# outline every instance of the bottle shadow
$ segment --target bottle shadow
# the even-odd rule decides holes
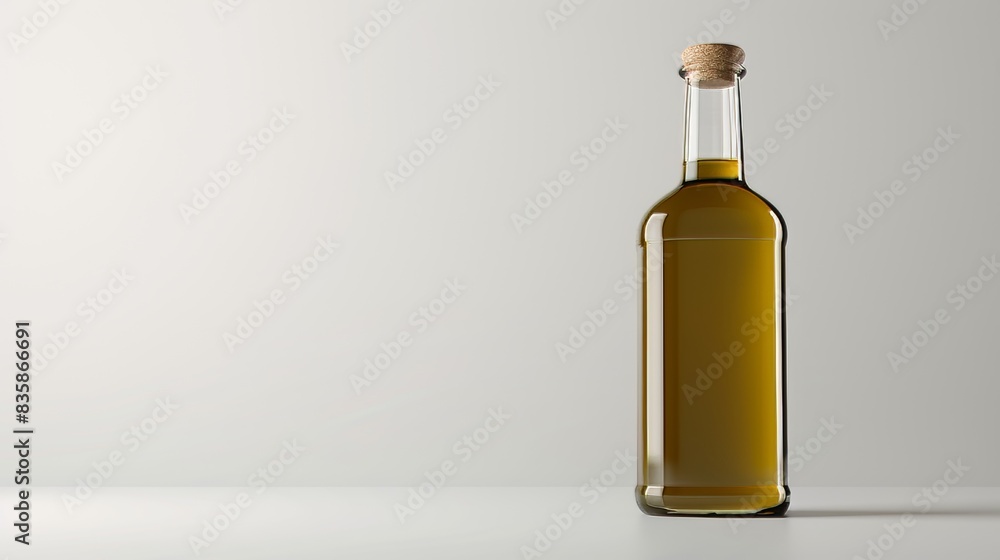
[[[784,516],[790,518],[861,517],[900,516],[908,513],[915,517],[952,516],[995,517],[1000,518],[1000,507],[984,507],[982,508],[945,509],[939,510],[935,509],[925,513],[904,509],[837,510],[807,509],[798,510],[790,509]]]

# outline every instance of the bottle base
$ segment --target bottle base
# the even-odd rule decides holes
[[[790,490],[787,486],[770,485],[766,486],[724,487],[684,487],[636,486],[636,500],[639,508],[643,513],[653,516],[729,516],[780,517],[786,513],[790,504]]]

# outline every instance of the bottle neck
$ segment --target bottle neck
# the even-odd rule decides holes
[[[686,98],[684,154],[684,181],[712,179],[744,180],[741,119],[740,80],[737,76],[727,87],[702,87],[692,79],[687,79]]]

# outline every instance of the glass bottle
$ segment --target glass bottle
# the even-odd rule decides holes
[[[740,82],[745,73],[743,49],[731,45],[703,44],[684,50],[681,76],[687,81],[683,183],[652,207],[643,220],[639,237],[640,306],[639,473],[636,496],[640,510],[653,515],[686,514],[735,514],[782,515],[788,508],[790,492],[786,480],[784,262],[785,224],[777,210],[745,183],[742,148]]]

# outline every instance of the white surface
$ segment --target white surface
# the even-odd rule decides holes
[[[545,14],[570,0],[410,0],[361,54],[347,61],[341,50],[390,0],[247,0],[221,18],[212,7],[225,0],[78,0],[68,3],[17,53],[7,39],[40,10],[38,0],[3,0],[0,11],[0,351],[11,351],[13,321],[31,319],[37,346],[59,352],[34,378],[32,424],[38,431],[32,472],[38,485],[72,485],[115,451],[126,450],[126,462],[104,486],[238,486],[293,438],[307,449],[280,481],[287,486],[408,486],[447,460],[463,460],[453,486],[547,486],[573,484],[607,468],[615,451],[636,448],[636,304],[621,289],[634,268],[638,221],[680,178],[683,88],[672,56],[698,35],[746,48],[748,74],[743,83],[745,146],[751,158],[773,139],[781,148],[750,176],[750,184],[778,207],[788,223],[788,421],[790,456],[793,485],[921,485],[940,476],[946,462],[961,456],[972,467],[963,485],[1000,486],[996,360],[1000,275],[957,310],[946,296],[1000,249],[1000,189],[991,173],[1000,129],[996,38],[1000,1],[589,0],[553,30]],[[113,119],[115,130],[61,183],[50,167],[103,118]],[[232,354],[222,339],[276,287],[287,291],[285,302]],[[449,138],[393,193],[383,175],[439,126]],[[566,168],[576,181],[520,234],[509,218]],[[413,344],[360,396],[350,382],[403,329],[415,335]],[[244,162],[241,173],[188,225],[178,211],[232,158]],[[940,308],[950,319],[901,371],[894,372],[886,357]],[[842,228],[898,178],[908,190],[852,244]],[[564,364],[555,349],[608,298],[620,309]],[[455,277],[468,288],[424,333],[408,321]],[[296,117],[254,160],[244,161],[238,147],[284,107]],[[282,274],[312,255],[319,235],[342,244],[294,293]],[[630,127],[582,172],[570,158],[616,117]],[[512,416],[468,462],[453,447],[482,426],[494,406]],[[120,440],[166,397],[180,407],[135,450]],[[950,127],[959,137],[916,182],[902,167]],[[142,82],[150,66],[169,73],[123,121],[111,104]],[[445,114],[491,77],[502,84],[455,130]],[[98,313],[79,312],[124,267],[135,279]],[[885,37],[878,26],[901,4],[920,8]],[[0,393],[0,429],[12,425],[10,385]],[[66,321],[79,322],[79,336],[57,349]],[[816,439],[831,418],[844,426],[831,441]],[[0,471],[9,485],[14,455],[0,452]],[[794,129],[787,116],[798,111],[810,117]]]
[[[755,519],[669,518],[644,516],[634,505],[631,488],[613,487],[591,505],[573,488],[444,488],[402,525],[393,512],[395,502],[406,499],[406,488],[288,488],[278,487],[258,495],[245,488],[190,489],[102,488],[71,516],[59,500],[62,489],[39,489],[34,504],[36,518],[31,549],[4,544],[8,558],[126,558],[133,560],[195,557],[187,539],[203,529],[203,522],[219,514],[218,503],[231,502],[240,491],[252,494],[252,502],[199,557],[235,559],[314,558],[388,559],[393,558],[480,560],[524,558],[520,547],[533,544],[535,533],[551,523],[550,515],[566,511],[572,502],[580,503],[583,513],[541,556],[554,559],[696,559],[801,560],[866,558],[867,541],[883,535],[886,525],[899,523],[901,514],[918,510],[910,501],[919,488],[793,488],[792,507],[787,518]],[[928,513],[921,514],[884,555],[884,559],[996,559],[1000,548],[1000,489],[952,487]]]

